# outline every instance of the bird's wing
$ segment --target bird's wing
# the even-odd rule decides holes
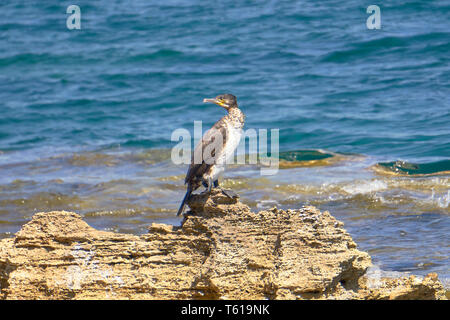
[[[214,163],[218,155],[220,155],[224,147],[226,139],[226,128],[223,119],[221,119],[213,125],[213,127],[206,132],[199,143],[195,147],[191,160],[191,164],[189,168],[184,182],[187,183],[195,177],[199,177],[209,170]]]

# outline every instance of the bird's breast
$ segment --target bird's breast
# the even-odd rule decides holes
[[[229,124],[227,130],[227,137],[224,146],[223,161],[220,161],[221,164],[229,163],[233,162],[231,161],[234,157],[235,151],[239,144],[241,139],[242,134],[242,130],[241,128],[237,128],[231,124]]]

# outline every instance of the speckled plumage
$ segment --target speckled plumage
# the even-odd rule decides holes
[[[177,216],[183,211],[185,202],[189,197],[191,193],[197,189],[203,184],[210,190],[213,183],[217,184],[218,178],[224,170],[226,164],[233,155],[239,143],[245,120],[245,116],[239,108],[237,104],[236,99],[233,95],[228,94],[219,96],[214,99],[204,99],[220,105],[226,109],[228,113],[213,125],[204,135],[195,148],[185,180],[185,184],[187,184],[187,191],[179,210]],[[221,100],[225,103],[219,104]]]

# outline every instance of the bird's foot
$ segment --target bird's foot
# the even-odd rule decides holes
[[[206,188],[202,193],[201,191],[201,195],[207,195],[211,194],[212,190],[217,190],[221,191],[224,195],[231,199],[234,199],[239,198],[239,195],[233,191],[229,189],[224,189],[218,186],[219,187],[210,188]]]
[[[224,195],[231,199],[239,198],[239,195],[234,192],[234,191],[227,189],[219,188]]]

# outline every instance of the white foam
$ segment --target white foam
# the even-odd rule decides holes
[[[389,187],[388,186],[385,182],[378,180],[374,180],[370,181],[366,181],[357,183],[353,183],[346,186],[342,187],[342,190],[349,194],[363,194],[370,193],[378,191],[385,190]]]
[[[432,193],[430,197],[426,201],[436,205],[441,208],[448,208],[450,204],[450,190],[448,190],[446,195],[438,196],[436,196],[434,189],[432,189]]]
[[[280,206],[279,202],[275,200],[262,200],[257,203],[257,208],[260,209],[264,209],[271,208],[275,206],[277,207]]]

